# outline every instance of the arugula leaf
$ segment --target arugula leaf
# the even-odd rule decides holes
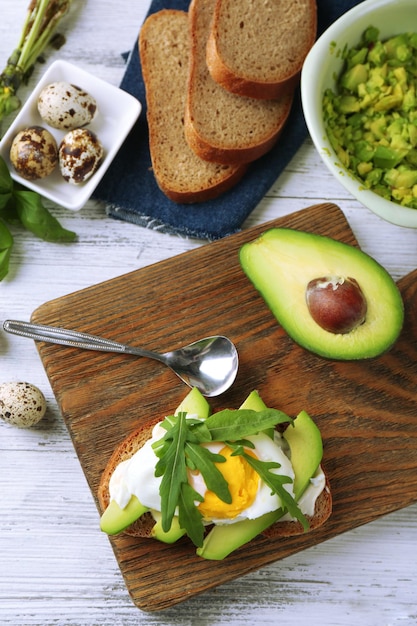
[[[202,522],[202,516],[199,510],[195,505],[195,501],[203,502],[202,496],[192,488],[190,484],[186,483],[182,483],[180,491],[178,505],[178,515],[180,527],[184,529],[189,537],[197,547],[202,547],[204,536],[204,526]]]
[[[176,422],[168,432],[164,435],[163,439],[167,441],[171,438],[170,446],[164,446],[154,452],[160,457],[155,468],[155,476],[162,476],[162,480],[160,486],[162,525],[163,530],[169,531],[171,524],[180,496],[182,484],[188,483],[187,471],[184,453],[184,449],[187,433],[187,427],[185,413],[180,413]]]
[[[233,455],[242,455],[258,474],[262,481],[270,487],[273,493],[277,494],[281,500],[284,508],[289,512],[291,516],[297,519],[302,525],[305,531],[310,527],[307,519],[300,509],[297,503],[290,493],[282,486],[293,482],[292,478],[284,475],[271,472],[271,469],[277,469],[281,467],[280,463],[274,462],[262,461],[253,457],[245,452],[241,445],[236,446],[232,443],[229,444],[234,450]]]
[[[212,441],[234,441],[246,437],[275,426],[280,423],[294,422],[290,417],[281,411],[274,409],[268,409],[260,411],[255,411],[246,409],[231,410],[227,409],[213,414],[204,420],[204,425],[210,432]],[[200,429],[200,425],[195,428]]]
[[[187,442],[185,448],[185,453],[192,462],[194,467],[200,471],[208,489],[213,492],[222,500],[226,503],[230,504],[232,499],[227,482],[223,475],[214,463],[225,462],[225,457],[219,454],[212,453],[210,450],[198,444]]]

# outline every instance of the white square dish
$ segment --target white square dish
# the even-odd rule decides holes
[[[142,107],[138,100],[126,92],[65,61],[55,61],[45,73],[36,86],[14,121],[0,142],[0,154],[7,164],[12,178],[26,187],[57,204],[71,210],[79,210],[91,196],[140,114]],[[45,123],[40,116],[37,107],[38,96],[44,87],[56,81],[64,81],[80,87],[89,93],[97,102],[97,112],[93,120],[87,127],[96,134],[104,149],[104,158],[99,168],[86,182],[79,185],[70,184],[64,180],[58,168],[47,177],[33,181],[26,180],[16,172],[11,164],[9,154],[13,139],[18,132],[26,127],[34,125],[43,126],[53,135],[59,145],[66,132],[52,128]]]

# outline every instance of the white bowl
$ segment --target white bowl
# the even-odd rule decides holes
[[[88,200],[105,173],[138,117],[142,107],[138,100],[126,92],[65,61],[55,61],[44,74],[1,141],[0,146],[0,154],[6,162],[13,179],[57,204],[71,210],[79,210]],[[56,81],[65,81],[79,86],[95,98],[98,110],[93,120],[87,127],[96,134],[104,149],[104,159],[97,171],[84,183],[77,185],[66,182],[61,175],[57,167],[51,175],[43,179],[28,181],[17,174],[10,162],[9,154],[12,141],[16,134],[27,126],[36,125],[45,127],[55,138],[58,145],[66,132],[52,128],[43,122],[37,110],[37,99],[44,86]]]
[[[369,26],[374,26],[380,30],[379,35],[381,39],[405,32],[417,32],[417,0],[366,0],[344,14],[326,30],[316,42],[306,58],[301,75],[301,93],[303,110],[308,130],[315,146],[325,164],[345,188],[360,202],[383,219],[394,224],[407,227],[417,228],[417,210],[405,207],[382,198],[372,191],[364,189],[363,185],[350,174],[339,161],[328,139],[323,121],[322,102],[323,93],[328,88],[335,90],[336,78],[344,65],[339,52],[346,46],[351,47],[359,43],[363,31]]]

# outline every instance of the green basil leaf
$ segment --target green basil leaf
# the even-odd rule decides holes
[[[56,218],[43,206],[41,198],[37,193],[23,189],[14,190],[14,198],[17,213],[24,227],[45,241],[56,242],[70,242],[75,240],[77,234],[62,227]]]
[[[11,193],[13,189],[13,181],[11,177],[6,163],[2,157],[0,157],[0,195],[6,195]]]
[[[12,193],[11,192],[7,192],[3,193],[0,190],[0,215],[5,218],[7,219],[5,214],[5,210],[8,205],[9,204],[12,197]]]
[[[13,244],[13,238],[10,232],[5,224],[0,220],[0,282],[8,274],[11,251]]]
[[[8,194],[8,200],[0,211],[0,215],[2,219],[3,219],[8,223],[17,226],[21,226],[21,221],[18,214],[16,209],[16,205],[13,193]]]

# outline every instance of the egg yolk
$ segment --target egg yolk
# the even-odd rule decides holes
[[[207,490],[204,497],[204,501],[198,505],[199,510],[205,519],[233,519],[254,502],[258,488],[259,476],[256,472],[249,464],[244,457],[239,455],[231,456],[233,451],[227,445],[220,450],[219,454],[225,457],[225,462],[215,464],[224,477],[228,484],[232,500],[230,504],[225,502],[218,497],[214,492]]]

